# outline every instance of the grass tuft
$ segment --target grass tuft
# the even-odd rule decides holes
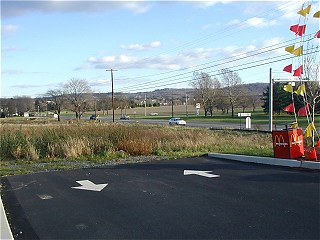
[[[98,163],[112,159],[121,157],[134,156],[165,156],[170,158],[194,156],[198,156],[210,152],[242,154],[264,156],[273,156],[271,134],[254,132],[250,132],[226,130],[211,130],[200,128],[174,127],[155,125],[129,124],[94,124],[82,123],[75,125],[10,125],[10,127],[3,126],[0,131],[1,149],[0,147],[1,160],[8,162],[44,162],[55,162],[63,160],[72,161],[89,161]]]

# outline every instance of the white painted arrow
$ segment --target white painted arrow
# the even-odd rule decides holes
[[[212,171],[206,171],[190,170],[184,170],[184,175],[197,175],[210,178],[216,178],[221,176],[219,175],[212,174]]]
[[[88,180],[83,180],[79,181],[75,181],[79,184],[83,186],[73,187],[71,188],[77,189],[93,191],[100,191],[105,188],[108,184],[96,184]]]

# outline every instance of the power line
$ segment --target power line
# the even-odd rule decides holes
[[[188,42],[179,47],[171,49],[171,50],[163,52],[162,54],[179,50],[184,48],[187,46],[194,45],[203,41],[203,39],[208,39],[212,37],[213,36],[216,38],[210,41],[218,40],[252,27],[254,26],[250,26],[244,27],[249,19],[247,19],[248,20],[243,21],[236,25],[225,28],[223,30],[215,32],[197,40]],[[266,11],[261,14],[259,14],[263,16],[267,16],[271,15],[267,13],[274,13],[277,9],[279,13],[279,11],[285,8],[287,8],[295,4],[296,4],[296,2],[292,2],[288,4],[287,2],[284,3],[276,7],[270,9]],[[183,69],[174,70],[165,72],[147,75],[136,77],[139,78],[153,77],[156,76],[166,74],[174,72],[181,71],[185,70],[187,68],[183,68]],[[234,30],[235,29],[240,29],[240,30],[234,33],[229,34],[225,36],[221,37],[221,34]],[[280,15],[270,19],[267,20],[269,21],[280,17],[284,15]],[[121,80],[134,80],[137,78],[125,78]],[[258,15],[251,18],[250,19],[257,17],[259,17],[259,15]],[[149,59],[154,57],[156,56],[154,56],[146,58]]]
[[[135,83],[131,86],[120,88],[120,90],[129,90],[145,89],[146,84],[148,84],[148,88],[155,86],[164,85],[172,85],[180,83],[176,81],[186,78],[183,77],[195,71],[201,71],[209,69],[226,64],[235,62],[263,54],[266,54],[281,48],[286,44],[289,44],[297,41],[297,38],[295,38],[290,40],[270,46],[258,49],[248,52],[236,55],[231,58],[226,58],[213,61],[201,64],[191,67],[186,67],[181,69],[168,71],[159,73],[146,75],[142,76],[138,76],[134,78],[122,78],[123,81],[131,80],[135,81],[140,78],[152,77],[165,75],[171,74],[175,74],[170,76],[160,78],[150,81],[137,84]],[[238,24],[224,29],[220,31],[214,33],[215,40],[221,39],[244,30],[251,27],[245,27],[249,19],[248,19]],[[214,34],[210,34],[206,36],[195,41],[188,42],[177,48],[171,49],[172,51],[185,48],[189,46],[202,43],[206,40],[211,38]],[[281,5],[264,12],[262,16],[270,16],[266,13],[274,13],[274,9],[277,9],[280,13],[282,9],[287,8],[297,3],[292,1],[290,4],[285,3]],[[229,32],[236,29],[239,29],[239,31],[233,32],[227,35],[221,37],[221,35]],[[269,21],[284,16],[282,15],[276,15],[275,17],[267,19]],[[255,62],[255,63],[267,61],[271,58],[267,58]],[[279,59],[276,62],[280,61],[279,58],[285,55],[281,55],[272,58],[275,59]],[[239,67],[248,65],[248,63],[242,64],[232,67]],[[312,40],[306,40],[302,39],[301,43]],[[196,69],[191,71],[185,72],[181,72],[193,69]],[[293,59],[293,57],[284,59]],[[187,82],[187,80],[183,80],[182,82]],[[305,35],[306,36],[310,36],[313,34]],[[217,72],[217,70],[209,72]],[[150,60],[153,57],[149,57]]]
[[[214,63],[217,62],[222,62],[210,66],[201,68],[196,70],[199,71],[204,70],[208,68],[215,67],[229,63],[241,60],[258,55],[271,52],[282,48],[288,44],[290,44],[295,41],[296,41],[296,37],[295,39],[288,40],[284,42],[258,49],[244,53],[243,53],[233,56],[233,58],[228,58],[220,59],[201,64],[198,65],[193,67],[188,67],[178,70],[156,74],[153,76],[167,74],[173,72],[179,72],[185,70]],[[312,36],[316,33],[313,33],[306,35],[310,38],[302,42],[307,42],[311,40],[311,36]],[[159,81],[159,79],[151,81],[148,84]],[[188,74],[189,73],[181,73],[176,75],[176,76]],[[144,78],[139,76],[134,78],[129,78],[130,79]],[[135,84],[135,88],[136,87],[143,84]],[[243,57],[238,57],[242,55],[246,55]],[[128,78],[125,78],[121,80],[127,80]],[[260,50],[265,50],[263,49],[267,49],[266,51],[262,51]],[[223,62],[224,60],[228,60],[227,62]],[[169,77],[164,78],[165,79]],[[161,77],[160,80],[162,80]],[[277,46],[279,47],[274,47]],[[268,49],[271,48],[273,49]]]
[[[213,61],[208,63],[203,64],[199,65],[206,65],[214,62],[218,62],[217,64],[213,65],[212,65],[198,69],[194,69],[194,70],[183,73],[177,74],[173,76],[169,76],[162,78],[150,81],[148,81],[148,86],[152,85],[154,83],[159,83],[159,81],[168,80],[166,79],[171,79],[170,82],[173,79],[192,73],[196,71],[202,71],[211,68],[216,67],[230,63],[246,59],[247,58],[251,58],[258,55],[271,52],[281,48],[283,48],[284,43],[287,43],[293,40],[290,40],[283,43],[276,44],[281,46],[278,46],[280,47],[270,49],[263,52],[257,52],[261,50],[260,49],[246,53],[245,54],[244,52],[245,56],[241,58],[232,59],[228,59],[230,60],[223,62],[225,59]],[[122,90],[129,90],[134,88],[138,88],[141,86],[145,86],[145,83],[139,83],[141,84],[136,84],[133,86],[126,87],[119,89]],[[282,54],[284,55],[269,57],[271,58],[262,59],[255,62],[258,62],[265,61],[271,59],[287,56],[287,54]],[[244,63],[233,67],[236,67],[251,64],[249,63]],[[168,81],[164,81],[163,84],[167,82]],[[189,68],[184,68],[187,69],[191,69]],[[291,57],[289,58],[293,58],[295,57]],[[271,47],[266,47],[269,48]]]
[[[240,71],[246,70],[248,69],[266,65],[269,64],[283,61],[294,58],[294,56],[289,56],[287,57],[275,60],[274,57],[273,57],[254,62],[256,63],[265,61],[269,59],[274,59],[271,61],[253,65],[251,66],[244,66],[249,64],[251,63],[241,64],[235,67],[240,67],[237,69],[229,69],[235,72]],[[137,89],[140,91],[141,91],[145,89],[153,88],[157,88],[165,86],[169,86],[182,83],[185,83],[189,80],[185,80],[186,79],[181,77],[179,78],[173,79],[169,79],[169,81],[162,82],[161,84],[155,85],[150,85],[140,88],[135,88],[136,91]],[[210,76],[212,77],[216,77],[222,74],[219,73],[219,72],[212,75]],[[320,50],[314,50],[316,51],[310,52],[307,55],[320,52],[318,51]],[[219,71],[218,70],[214,70],[216,71],[206,72],[209,74],[215,72]],[[279,57],[286,56],[288,55],[280,55],[282,56],[277,56]],[[184,79],[184,80],[180,81],[178,81],[182,79]]]

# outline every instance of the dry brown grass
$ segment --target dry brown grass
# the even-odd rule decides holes
[[[206,129],[135,124],[82,123],[75,125],[66,124],[62,125],[37,125],[33,126],[27,125],[13,125],[9,128],[3,127],[0,132],[1,142],[0,158],[8,160],[23,159],[35,160],[48,158],[53,159],[59,158],[74,159],[85,157],[105,157],[117,151],[123,151],[128,155],[134,156],[145,155],[188,156],[192,156],[206,153],[212,151],[216,152],[239,153],[254,155],[270,156],[272,153],[272,143],[270,134],[253,132],[223,131],[214,131]]]

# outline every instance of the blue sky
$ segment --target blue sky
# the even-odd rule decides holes
[[[296,60],[283,60],[291,55],[284,51],[284,47],[302,40],[288,29],[295,24],[307,24],[306,34],[315,34],[319,29],[319,19],[313,18],[313,13],[319,10],[319,1],[211,1],[207,2],[197,1],[41,1],[11,1],[1,0],[1,97],[9,97],[25,95],[35,97],[44,95],[49,89],[61,88],[71,78],[87,79],[94,92],[111,92],[110,73],[106,69],[118,69],[114,74],[115,84],[115,91],[130,92],[148,91],[165,88],[190,88],[193,71],[204,71],[219,79],[218,71],[223,68],[229,68],[238,72],[244,83],[269,82],[269,68],[273,68],[274,76],[288,78],[288,73],[282,72],[283,67]],[[305,18],[297,14],[303,4],[312,4],[311,13]],[[319,40],[314,38],[313,43],[319,45]]]

